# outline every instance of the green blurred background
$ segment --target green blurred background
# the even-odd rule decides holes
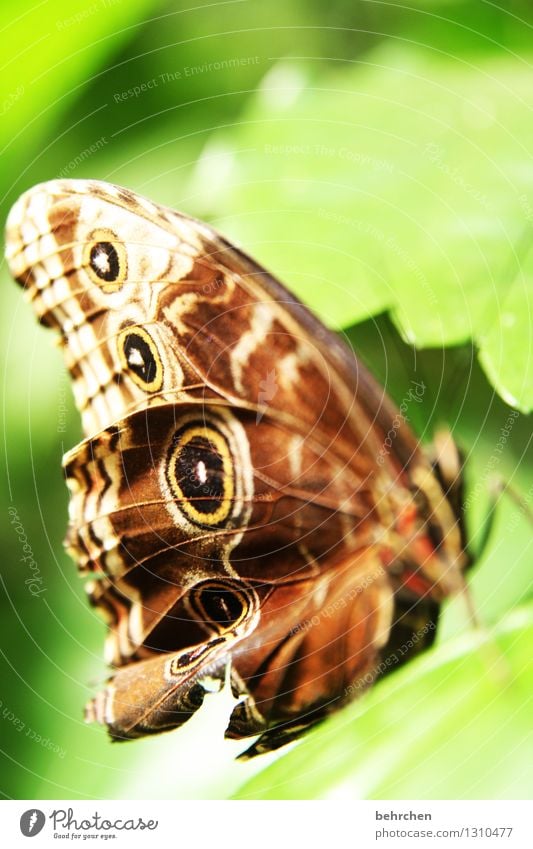
[[[36,5],[5,0],[0,11],[2,62],[0,117],[2,221],[16,196],[36,182],[56,177],[97,178],[118,183],[210,222],[275,272],[332,327],[341,330],[399,403],[413,378],[429,386],[422,404],[408,413],[421,438],[429,441],[436,425],[447,422],[468,459],[468,519],[474,551],[480,546],[490,508],[489,489],[495,473],[504,476],[524,503],[505,495],[497,501],[490,541],[472,574],[471,592],[482,627],[473,629],[462,601],[447,605],[436,647],[304,739],[294,750],[243,764],[232,760],[242,746],[222,740],[230,696],[212,697],[189,725],[171,735],[112,746],[101,729],[83,725],[82,706],[107,677],[102,657],[104,626],[88,608],[74,565],[61,550],[68,506],[60,455],[78,441],[81,432],[60,357],[50,333],[40,328],[2,265],[0,322],[5,345],[0,733],[3,756],[1,791],[7,798],[433,798],[529,798],[533,792],[532,693],[533,604],[531,598],[531,529],[524,506],[533,502],[529,411],[533,403],[532,309],[533,135],[533,14],[529,0],[507,2],[505,11],[484,0],[413,0],[410,8],[395,2],[292,0],[272,3],[250,0],[198,4],[139,0],[44,0]],[[21,533],[37,565],[40,593],[31,595]]]

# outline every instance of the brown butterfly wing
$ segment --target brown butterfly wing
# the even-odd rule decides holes
[[[390,633],[392,592],[403,622],[416,601],[425,609],[459,588],[466,560],[461,528],[437,478],[403,419],[352,353],[263,269],[204,225],[119,188],[90,181],[57,181],[37,187],[22,197],[9,217],[7,239],[10,265],[43,322],[59,329],[87,439],[65,459],[71,495],[70,551],[91,577],[91,599],[109,620],[108,660],[119,667],[109,688],[90,711],[118,737],[137,736],[180,724],[200,703],[206,682],[219,677],[231,658],[234,688],[246,697],[232,717],[228,733],[236,737],[264,732],[258,751],[322,716],[353,692],[353,683],[374,675],[379,651]],[[369,572],[381,570],[358,592]],[[389,448],[385,436],[396,434]]]
[[[340,562],[332,574],[317,581],[312,579],[273,585],[255,585],[261,613],[257,627],[246,638],[237,633],[224,640],[219,636],[201,644],[196,658],[194,648],[178,654],[166,654],[128,665],[117,672],[105,691],[90,706],[90,717],[106,723],[117,740],[158,732],[181,725],[202,703],[205,692],[214,689],[213,682],[223,680],[226,661],[231,657],[232,686],[236,696],[243,697],[232,713],[226,736],[238,738],[261,734],[248,754],[257,754],[284,743],[352,697],[355,686],[361,693],[375,677],[380,650],[387,639],[393,613],[392,595],[383,568],[375,562],[371,568],[367,557]],[[204,664],[204,669],[184,663],[185,654],[187,661]]]
[[[344,440],[347,458],[353,463],[358,453],[375,457],[396,412],[377,383],[338,339],[266,271],[207,226],[118,187],[94,181],[57,180],[37,186],[21,197],[9,215],[6,238],[9,264],[42,322],[59,330],[86,436],[92,435],[134,410],[158,403],[213,399],[252,409],[261,416],[267,408],[289,424],[305,425],[308,436],[326,434],[326,447],[334,436],[340,450]],[[420,459],[416,442],[405,427],[400,449],[402,466]],[[110,261],[105,252],[114,252],[115,264],[108,269]],[[383,460],[386,465],[394,463],[393,452]]]

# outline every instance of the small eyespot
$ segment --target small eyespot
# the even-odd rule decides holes
[[[163,365],[156,346],[151,336],[141,326],[129,326],[121,331],[117,340],[119,358],[124,372],[141,388],[146,391],[155,392],[161,389],[163,382]]]
[[[202,663],[205,663],[216,648],[226,641],[224,637],[220,637],[201,644],[197,647],[183,652],[170,659],[168,666],[168,674],[172,677],[179,677],[185,673],[200,667]]]
[[[187,599],[188,606],[192,614],[208,629],[222,635],[230,631],[234,631],[255,612],[255,592],[230,580],[211,579],[202,582],[193,587],[189,592]]]
[[[84,251],[83,263],[91,279],[95,283],[106,293],[117,291],[122,285],[125,279],[127,271],[127,259],[125,246],[111,230],[100,229],[93,232],[90,236],[85,246]]]
[[[166,471],[167,480],[177,505],[189,520],[201,526],[222,526],[231,514],[234,499],[235,487],[233,467],[230,451],[226,440],[222,434],[212,426],[193,422],[180,429],[174,436],[168,459]]]

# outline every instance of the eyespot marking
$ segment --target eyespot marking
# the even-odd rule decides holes
[[[93,283],[97,284],[106,293],[111,293],[120,289],[127,275],[127,258],[126,249],[122,241],[110,229],[99,229],[92,232],[84,247],[83,264]]]
[[[166,469],[166,477],[172,493],[180,509],[191,522],[203,526],[223,526],[231,513],[235,494],[235,482],[233,464],[228,443],[223,435],[213,426],[198,422],[192,422],[177,431],[173,438]]]

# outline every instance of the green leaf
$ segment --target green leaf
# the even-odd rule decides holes
[[[533,637],[533,604],[512,613],[490,632],[473,631],[441,646],[376,686],[370,693],[322,725],[296,747],[242,787],[236,799],[378,798],[382,799],[433,798],[530,798],[533,788],[533,747],[531,743],[531,711],[526,695],[533,687],[533,667],[530,648]]]
[[[189,190],[198,215],[211,215],[226,234],[238,240],[276,273],[331,326],[344,327],[387,309],[405,338],[419,347],[450,345],[472,339],[483,348],[482,362],[499,393],[525,412],[533,406],[533,381],[527,379],[532,325],[530,303],[532,287],[531,274],[520,275],[515,249],[527,227],[533,184],[533,98],[529,62],[517,55],[482,56],[473,63],[434,51],[387,44],[359,62],[344,62],[338,69],[326,71],[318,64],[282,61],[267,74],[256,96],[237,126],[215,133],[203,152]]]

